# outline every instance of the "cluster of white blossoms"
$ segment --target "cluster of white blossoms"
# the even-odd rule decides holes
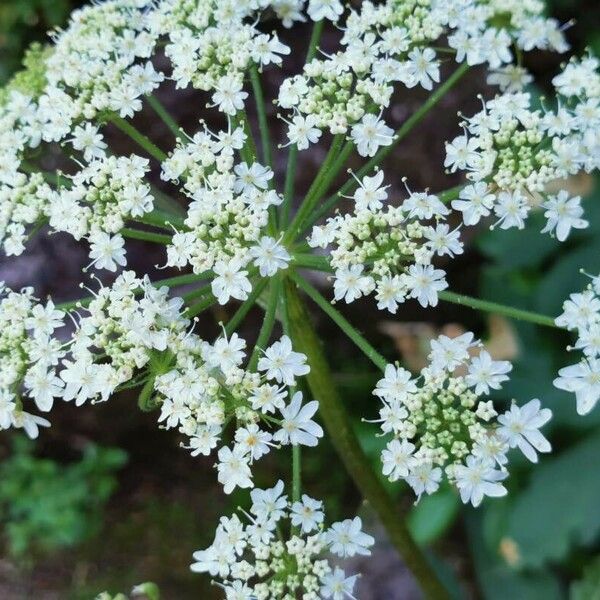
[[[540,205],[545,211],[547,223],[542,232],[549,232],[564,242],[572,228],[579,229],[587,227],[579,197],[572,197],[565,189],[555,193],[546,192],[548,185],[583,171],[590,173],[600,167],[600,75],[598,59],[592,56],[581,59],[572,59],[553,81],[557,94],[557,109],[537,108],[530,93],[520,91],[502,94],[484,103],[483,110],[464,121],[465,133],[447,144],[445,166],[452,171],[464,171],[472,182],[460,192],[460,198],[452,203],[453,208],[462,212],[465,225],[475,225],[484,217],[495,214],[495,226],[505,229],[514,227],[522,228],[532,207]]]
[[[64,344],[51,337],[54,330],[63,325],[63,312],[56,309],[50,300],[45,306],[36,303],[29,288],[20,294],[3,289],[5,296],[0,303],[2,400],[0,416],[1,428],[24,427],[31,436],[37,434],[36,424],[49,425],[47,421],[23,412],[21,395],[32,398],[40,410],[49,412],[55,399],[74,402],[78,407],[86,402],[106,401],[117,391],[126,388],[143,386],[140,398],[141,408],[160,408],[159,422],[166,429],[175,428],[188,439],[186,446],[195,455],[209,455],[219,442],[224,430],[233,419],[235,423],[232,448],[222,445],[218,452],[218,477],[228,494],[236,487],[253,487],[251,465],[274,447],[289,445],[315,446],[324,432],[312,418],[319,407],[316,401],[303,403],[302,392],[289,393],[296,385],[296,378],[310,372],[304,355],[293,351],[289,338],[284,336],[264,350],[253,370],[243,368],[246,342],[236,334],[220,337],[211,345],[191,331],[191,322],[182,311],[183,300],[177,297],[169,298],[167,287],[156,288],[147,277],[138,279],[132,271],[124,271],[111,286],[102,286],[82,312],[70,340]]]
[[[420,86],[429,91],[440,81],[440,61],[434,48],[436,41],[446,35],[450,49],[456,50],[456,61],[474,65],[486,62],[494,72],[491,79],[500,83],[507,79],[527,79],[521,68],[513,65],[513,46],[520,49],[547,48],[562,52],[567,46],[557,21],[543,17],[544,3],[535,1],[525,2],[497,0],[486,2],[474,0],[388,0],[383,3],[362,2],[359,10],[351,10],[343,26],[342,49],[331,55],[313,59],[305,65],[302,73],[286,79],[279,90],[278,103],[281,108],[295,110],[295,116],[288,132],[291,142],[298,143],[298,130],[303,131],[302,144],[317,142],[321,130],[328,130],[333,134],[345,134],[349,132],[361,156],[373,156],[379,147],[391,145],[394,133],[381,118],[380,112],[389,107],[395,84],[399,83],[408,88]],[[337,22],[344,12],[341,2],[323,2],[319,17]]]
[[[234,151],[242,149],[246,136],[241,127],[213,133],[205,127],[186,143],[179,143],[175,150],[162,164],[162,179],[173,181],[183,180],[182,191],[191,198],[184,223],[187,228],[176,232],[167,248],[167,266],[183,267],[189,264],[197,274],[213,269],[217,277],[213,283],[213,291],[221,304],[225,304],[231,297],[241,300],[246,299],[251,287],[246,267],[252,262],[263,277],[272,276],[280,269],[285,269],[291,257],[281,242],[268,235],[269,208],[280,205],[284,198],[271,187],[274,171],[256,162],[234,162]]]
[[[410,298],[415,298],[424,307],[438,305],[438,293],[448,287],[443,269],[435,268],[431,261],[437,256],[454,256],[463,252],[458,229],[452,230],[444,221],[450,211],[438,197],[428,192],[413,192],[398,207],[387,203],[387,186],[383,185],[384,173],[380,170],[376,175],[364,177],[353,195],[354,211],[329,218],[324,225],[318,225],[313,228],[309,242],[312,247],[330,247],[330,263],[334,270],[334,288],[335,300],[344,300],[348,303],[374,292],[378,308],[395,313],[399,304]]]
[[[563,305],[563,312],[555,321],[557,325],[577,333],[577,340],[575,344],[570,350],[579,350],[583,352],[583,356],[579,363],[560,369],[558,378],[554,379],[554,385],[558,388],[575,394],[577,412],[581,415],[588,414],[595,406],[600,398],[600,276],[595,276],[583,292],[571,294]]]
[[[325,516],[322,502],[305,495],[292,503],[285,494],[283,481],[279,481],[270,489],[254,489],[251,493],[252,504],[248,513],[244,512],[241,519],[235,514],[231,517],[221,517],[213,543],[207,548],[194,553],[192,571],[207,573],[218,579],[228,600],[292,600],[299,597],[305,600],[339,600],[352,599],[357,575],[348,576],[339,566],[335,566],[334,557],[345,558],[360,555],[368,555],[375,539],[362,531],[361,519],[357,517],[334,523],[329,528],[324,525]]]
[[[531,208],[541,205],[548,220],[545,230],[563,241],[571,230],[587,227],[580,199],[560,190],[555,181],[600,167],[600,77],[597,58],[571,59],[553,80],[557,101],[551,109],[523,90],[533,79],[522,66],[521,53],[535,49],[566,51],[561,25],[547,16],[540,0],[395,0],[351,2],[335,0],[108,0],[74,11],[66,28],[51,33],[53,45],[31,47],[21,72],[0,92],[0,244],[7,255],[19,255],[37,231],[63,232],[90,245],[90,266],[115,273],[127,264],[125,240],[128,236],[164,245],[164,267],[192,270],[177,280],[198,284],[184,299],[130,271],[121,272],[73,309],[74,332],[59,339],[54,333],[66,316],[50,300],[41,304],[29,288],[16,293],[2,287],[0,298],[0,429],[23,428],[31,438],[49,421],[25,411],[28,399],[45,414],[57,399],[79,405],[104,401],[123,389],[140,389],[138,405],[144,410],[156,409],[159,427],[176,430],[193,456],[215,454],[214,466],[225,493],[254,486],[252,465],[276,447],[316,446],[324,433],[317,421],[318,401],[305,399],[297,387],[310,370],[306,356],[292,349],[287,280],[297,264],[333,270],[335,301],[350,302],[372,293],[379,308],[394,313],[408,298],[433,307],[448,284],[436,261],[462,254],[461,228],[452,226],[452,207],[469,227],[492,215],[500,228],[522,227]],[[436,491],[444,478],[458,488],[463,501],[478,505],[485,496],[503,496],[508,450],[518,446],[530,461],[551,447],[539,430],[552,416],[536,399],[498,414],[488,396],[508,378],[510,363],[493,360],[472,335],[434,340],[428,364],[417,377],[391,364],[374,392],[382,401],[380,428],[393,436],[382,456],[385,476],[408,481],[418,496]],[[221,520],[213,545],[198,554],[193,569],[218,577],[229,600],[353,599],[356,576],[348,577],[327,555],[367,554],[374,539],[362,532],[359,518],[325,527],[321,503],[307,496],[288,501],[281,482],[269,490],[254,490],[247,525],[237,517]],[[468,181],[449,207],[450,193],[411,192],[400,203],[390,203],[378,152],[400,140],[386,123],[396,89],[421,87],[433,94],[406,125],[403,135],[458,81],[469,65],[481,65],[500,93],[463,124],[464,134],[447,144],[446,169],[465,173]],[[287,126],[287,146],[303,151],[332,133],[331,149],[294,217],[296,154],[290,152],[283,193],[278,190],[280,160],[272,160],[261,74],[265,68],[278,68],[291,51],[275,18],[287,29],[297,22],[314,21],[307,64],[295,76],[287,73],[273,100]],[[572,296],[557,323],[580,334],[576,346],[585,354],[580,364],[561,370],[556,386],[576,392],[579,413],[589,412],[600,396],[600,285],[596,277],[587,291]],[[374,158],[361,172],[349,211],[333,212],[319,225],[315,218],[341,197],[319,205],[352,152]],[[189,97],[214,113],[195,129],[185,132],[153,94],[168,81],[171,88],[200,90]],[[231,300],[246,301],[226,332],[210,343],[198,335],[196,315],[213,301],[225,305]],[[232,330],[269,285],[265,320],[254,349]],[[147,105],[171,133],[158,145],[131,122]],[[108,147],[112,129],[129,136],[141,155],[120,155]],[[440,87],[443,57],[461,64]],[[302,262],[307,247],[327,255]],[[256,115],[261,139],[255,143],[251,113]],[[282,337],[272,340],[276,320],[282,321]],[[336,31],[320,44],[324,26]],[[58,162],[60,172],[44,172]]]
[[[50,300],[44,306],[34,297],[32,288],[26,288],[19,292],[15,292],[9,289],[2,283],[0,287],[0,430],[11,428],[23,428],[29,437],[36,438],[40,427],[46,427],[50,425],[49,421],[25,410],[24,400],[32,400],[39,411],[46,412],[51,410],[56,395],[60,394],[62,383],[57,376],[57,365],[66,352],[61,343],[52,337],[53,332],[63,326],[64,313],[56,308]]]
[[[550,452],[551,446],[539,430],[552,416],[551,410],[542,407],[539,399],[534,399],[519,407],[514,402],[509,410],[499,415],[489,397],[490,391],[500,389],[512,367],[508,361],[494,361],[473,334],[469,332],[453,339],[443,335],[432,341],[427,365],[415,379],[408,370],[389,364],[373,392],[383,403],[378,421],[384,436],[391,434],[393,438],[382,452],[383,474],[393,481],[404,479],[419,497],[436,492],[444,478],[459,490],[463,502],[478,506],[485,496],[501,497],[508,492],[501,482],[507,477],[507,451],[517,446],[530,461],[537,462],[537,452]]]

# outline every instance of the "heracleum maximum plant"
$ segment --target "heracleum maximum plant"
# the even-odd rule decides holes
[[[357,487],[376,510],[392,541],[430,598],[446,598],[447,592],[411,538],[402,519],[355,438],[348,413],[336,391],[308,307],[322,309],[383,373],[373,393],[376,409],[366,417],[388,440],[381,457],[383,476],[407,482],[418,497],[434,493],[445,479],[465,502],[478,506],[485,496],[504,496],[511,449],[518,448],[531,462],[552,449],[540,429],[552,416],[542,399],[521,398],[500,414],[488,396],[510,377],[511,363],[494,360],[472,333],[432,340],[427,366],[418,374],[386,360],[344,316],[339,306],[369,295],[380,310],[400,317],[402,303],[414,300],[433,311],[441,299],[555,328],[577,329],[581,363],[562,369],[555,385],[576,394],[579,413],[590,412],[600,396],[600,279],[565,303],[565,312],[558,319],[451,293],[437,257],[453,258],[463,252],[462,233],[467,227],[522,228],[531,210],[543,210],[548,222],[542,232],[564,241],[572,230],[588,227],[580,201],[563,188],[568,177],[600,166],[600,78],[597,59],[590,55],[566,60],[552,81],[556,96],[541,104],[527,89],[533,78],[523,66],[523,54],[536,48],[561,53],[568,51],[560,24],[544,16],[545,6],[540,0],[388,0],[376,3],[333,0],[107,0],[74,12],[66,29],[51,33],[52,44],[30,48],[22,70],[0,93],[0,240],[6,256],[23,254],[31,236],[63,231],[88,247],[90,262],[82,278],[92,295],[64,305],[36,298],[34,288],[13,291],[3,286],[0,302],[0,429],[21,428],[34,439],[55,402],[94,403],[108,400],[121,389],[138,388],[140,409],[155,410],[160,427],[176,430],[191,455],[212,456],[223,490],[248,489],[248,511],[220,519],[212,546],[195,553],[192,569],[215,578],[229,600],[353,598],[357,575],[345,573],[331,558],[368,554],[373,542],[358,517],[327,524],[323,503],[301,492],[301,446],[307,452],[328,434]],[[391,197],[388,175],[378,167],[472,66],[486,71],[487,87],[479,112],[457,118],[463,133],[446,144],[445,170],[464,174],[462,185],[436,193],[411,189],[408,172],[404,197]],[[263,73],[280,67],[290,53],[286,31],[306,21],[313,23],[301,71],[284,79],[275,98],[264,98]],[[164,247],[163,265],[186,272],[160,281],[127,269],[127,238],[146,240]],[[184,130],[156,96],[165,85],[202,90],[209,105],[199,107],[194,127]],[[268,452],[289,453],[292,477],[267,489],[254,488],[253,473]],[[299,152],[312,153],[317,143],[329,149],[303,198],[295,192]],[[425,103],[393,131],[385,119],[408,87],[427,90]],[[203,339],[203,324],[214,304],[238,303],[217,339]],[[171,139],[158,142],[131,122],[145,108],[168,127]],[[265,312],[257,340],[244,340],[235,332],[255,303]],[[136,154],[124,155],[109,147],[105,134],[113,127],[136,143]],[[273,101],[287,138],[273,141],[265,103]],[[305,277],[310,270],[329,272],[333,287],[322,294]],[[45,156],[58,150],[70,160],[63,172],[44,171]],[[287,161],[282,187],[277,185],[273,165]],[[325,52],[320,47],[324,30],[338,48]],[[353,154],[363,160],[359,169],[345,172]],[[179,298],[172,290],[185,284],[193,289]],[[297,388],[304,377],[311,397]],[[333,186],[344,173],[348,178],[339,190]],[[88,269],[102,277],[90,282]]]

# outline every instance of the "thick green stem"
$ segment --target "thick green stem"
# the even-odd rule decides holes
[[[156,96],[152,95],[148,95],[147,98],[149,104],[158,116],[173,134],[177,138],[185,141],[186,137],[175,120],[166,109]]]
[[[548,327],[562,329],[555,322],[553,317],[540,314],[529,311],[508,306],[455,293],[448,291],[443,291],[438,294],[441,300],[465,306],[486,312],[503,315],[512,319],[520,320]]]
[[[110,119],[112,123],[135,142],[151,156],[160,162],[166,159],[167,155],[159,148],[147,137],[139,131],[130,123],[117,115],[113,115]]]
[[[331,440],[339,456],[364,498],[371,504],[385,528],[391,541],[402,557],[407,566],[418,581],[426,597],[435,600],[446,600],[449,596],[425,557],[411,536],[393,500],[372,468],[369,460],[362,449],[353,430],[351,421],[337,392],[319,339],[310,321],[310,317],[299,296],[294,284],[290,282],[286,287],[286,297],[289,313],[290,325],[294,347],[306,355],[311,369],[306,378],[312,393],[319,402],[320,413]]]
[[[344,316],[332,306],[330,302],[319,293],[317,289],[296,273],[292,273],[291,276],[295,283],[335,322],[356,346],[380,369],[384,371],[388,363],[388,361],[368,343],[366,339],[356,330]]]

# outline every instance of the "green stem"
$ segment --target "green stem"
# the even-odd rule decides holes
[[[246,140],[243,147],[240,151],[241,158],[249,165],[256,161],[257,151],[248,117],[245,111],[241,111],[236,116],[236,120],[242,127],[246,136]]]
[[[141,223],[158,227],[172,231],[171,225],[179,230],[187,228],[182,217],[169,214],[159,210],[154,210],[151,212],[143,215],[135,219],[137,221]]]
[[[183,141],[186,141],[186,137],[177,123],[156,96],[151,94],[146,97],[149,104],[157,115],[174,135],[177,138]]]
[[[218,301],[216,299],[211,293],[207,298],[204,298],[192,305],[187,308],[184,313],[187,318],[193,318],[209,308]]]
[[[164,161],[168,156],[147,137],[136,129],[132,124],[117,115],[111,116],[111,122],[124,133],[127,135],[151,156],[160,162]]]
[[[295,179],[299,149],[295,144],[290,147],[288,155],[284,188],[284,200],[281,210],[281,222],[283,228],[289,223],[289,214],[294,195]],[[305,63],[308,64],[315,57],[324,26],[324,19],[314,23],[308,48]]]
[[[388,361],[368,343],[366,339],[356,330],[344,316],[332,306],[330,302],[319,293],[317,289],[296,273],[292,272],[290,276],[297,286],[301,289],[337,324],[348,337],[380,370],[384,371],[388,363]]]
[[[264,164],[272,168],[272,161],[271,142],[266,112],[265,102],[259,74],[255,65],[250,70],[250,77],[256,104],[258,120],[262,149],[262,153]]]
[[[299,445],[294,445],[292,448],[292,501],[296,502],[300,501],[301,493],[301,449]]]
[[[248,366],[248,371],[255,371],[257,366],[261,351],[264,349],[271,335],[275,322],[278,303],[281,291],[281,280],[280,276],[276,276],[271,279],[269,297],[262,325],[252,354]]]
[[[478,310],[503,315],[512,319],[525,321],[552,328],[561,329],[555,322],[553,317],[548,316],[533,312],[508,306],[485,300],[478,299],[448,291],[441,291],[439,295],[440,300],[469,307]]]
[[[172,236],[156,233],[143,231],[135,229],[125,227],[120,230],[121,235],[127,238],[141,240],[165,245],[169,245],[172,240]]]
[[[432,108],[434,108],[450,89],[456,85],[469,68],[467,64],[463,63],[456,69],[448,79],[433,92],[419,109],[405,121],[395,134],[392,144],[382,148],[360,169],[355,173],[359,179],[367,175],[387,157],[402,139],[408,135],[414,127],[422,121]],[[324,216],[339,200],[342,195],[348,195],[357,185],[355,178],[350,178],[335,194],[330,197],[324,203],[304,225],[301,233],[312,226],[316,221]]]
[[[269,280],[266,278],[261,280],[257,283],[249,296],[241,305],[225,326],[225,332],[227,336],[231,336],[247,315],[250,310],[254,305],[261,294],[267,285]]]
[[[363,496],[372,506],[387,531],[390,540],[402,557],[407,566],[419,582],[426,597],[432,600],[446,600],[449,596],[425,557],[411,536],[404,521],[398,512],[396,504],[374,471],[353,430],[351,421],[337,392],[319,339],[311,323],[310,317],[291,281],[286,287],[286,298],[288,306],[293,343],[295,348],[306,355],[311,369],[306,379],[313,395],[319,402],[320,414],[333,444],[341,460]]]
[[[281,227],[284,228],[289,224],[289,214],[294,195],[296,170],[297,166],[297,160],[299,151],[297,145],[295,144],[290,147],[288,157],[284,187],[284,198],[281,209]]]
[[[305,64],[307,64],[312,61],[316,54],[319,42],[322,35],[323,30],[325,22],[323,19],[314,23],[313,27],[306,57]]]
[[[298,211],[292,221],[284,236],[284,242],[291,242],[296,238],[300,230],[300,225],[313,208],[314,199],[318,194],[323,182],[329,175],[334,164],[338,161],[340,150],[344,139],[343,135],[336,135],[333,139],[331,146],[325,159],[320,169],[312,183]]]

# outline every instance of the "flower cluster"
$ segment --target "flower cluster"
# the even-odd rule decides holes
[[[50,425],[48,420],[25,411],[23,406],[25,397],[32,400],[40,411],[47,412],[51,410],[55,397],[61,394],[62,382],[57,376],[57,364],[65,354],[65,350],[59,341],[52,338],[53,332],[63,326],[64,313],[56,308],[50,299],[44,306],[35,299],[32,288],[26,288],[19,292],[13,292],[0,283],[0,431],[11,427],[23,428],[29,437],[36,438],[40,426],[45,427]]]
[[[244,513],[243,520],[236,515],[221,518],[213,543],[206,549],[195,552],[193,556],[195,562],[191,566],[192,571],[208,573],[219,579],[228,599],[285,600],[301,597],[305,600],[331,599],[336,600],[352,599],[357,575],[347,577],[344,571],[334,563],[330,555],[341,558],[370,554],[374,539],[363,532],[360,517],[334,523],[325,529],[323,503],[306,495],[291,503],[283,492],[283,482],[279,481],[272,489],[254,489],[251,493],[252,504],[249,513]]]
[[[284,8],[281,0],[272,2],[241,2],[234,0],[210,0],[200,3],[194,0],[170,0],[161,2],[154,17],[160,31],[165,33],[168,39],[164,52],[171,61],[173,68],[172,77],[178,88],[184,88],[191,84],[194,88],[213,92],[212,101],[224,114],[235,115],[243,106],[248,94],[244,90],[244,75],[251,66],[258,68],[271,64],[282,64],[281,55],[288,55],[291,49],[280,42],[276,34],[263,34],[256,26],[257,8],[265,9],[271,4],[281,12]],[[292,8],[285,19],[290,26],[293,20],[299,20]]]
[[[499,415],[489,397],[490,391],[500,389],[512,367],[508,361],[494,361],[470,332],[455,338],[442,336],[432,341],[429,362],[416,379],[402,367],[389,364],[373,393],[381,399],[383,404],[378,421],[384,435],[392,434],[393,438],[382,452],[383,474],[393,481],[404,479],[418,495],[435,493],[444,477],[458,488],[463,502],[479,506],[484,496],[503,496],[508,492],[501,482],[506,478],[507,451],[517,446],[530,461],[537,462],[537,452],[550,452],[550,444],[538,430],[551,418],[552,413],[535,398],[519,408],[514,402],[508,411]]]
[[[191,198],[184,224],[187,229],[176,232],[167,250],[167,266],[183,267],[189,263],[197,274],[213,269],[217,275],[213,289],[220,303],[224,304],[232,297],[244,301],[251,287],[246,268],[252,260],[262,276],[272,276],[280,269],[285,268],[290,259],[288,252],[277,240],[265,233],[269,220],[269,208],[280,205],[284,198],[270,186],[274,171],[256,162],[250,164],[243,162],[235,164],[233,152],[242,148],[246,137],[242,127],[214,134],[205,127],[185,144],[180,142],[175,150],[162,164],[162,179],[175,182],[183,179],[182,191]]]
[[[280,88],[278,103],[281,108],[294,110],[297,115],[290,126],[289,137],[296,144],[298,124],[309,129],[328,130],[333,134],[346,134],[349,130],[361,156],[373,156],[379,146],[392,144],[393,133],[376,114],[389,106],[395,84],[400,83],[408,88],[420,86],[429,91],[440,79],[440,62],[433,47],[444,34],[448,35],[448,44],[456,53],[456,61],[473,65],[487,62],[498,80],[513,79],[516,72],[522,80],[521,69],[512,65],[513,57],[512,46],[522,49],[549,48],[563,52],[567,46],[556,21],[543,18],[543,2],[518,2],[463,0],[388,0],[382,3],[363,2],[359,10],[351,10],[343,29],[342,50],[308,62],[302,73],[287,79]],[[318,16],[337,22],[343,13],[342,3],[325,1]],[[310,141],[319,139],[316,133]]]
[[[554,385],[558,388],[575,394],[577,411],[581,415],[585,415],[593,409],[600,398],[600,276],[592,278],[591,284],[582,292],[573,294],[563,303],[563,312],[555,321],[558,326],[577,332],[577,340],[572,349],[583,351],[583,357],[579,363],[563,368],[559,372],[559,377],[554,380]]]
[[[147,277],[137,278],[132,271],[124,271],[111,286],[102,286],[86,307],[77,309],[83,313],[68,343],[62,344],[52,337],[54,330],[63,325],[64,314],[50,301],[44,306],[37,303],[30,288],[18,294],[3,288],[0,309],[2,332],[0,343],[0,428],[23,427],[33,437],[37,436],[37,425],[49,425],[48,421],[23,411],[21,395],[33,399],[40,410],[49,412],[56,398],[76,403],[107,401],[119,389],[142,386],[139,405],[144,409],[160,407],[158,421],[167,429],[175,428],[189,440],[186,446],[194,456],[207,455],[216,447],[225,428],[232,420],[236,423],[233,447],[222,446],[218,452],[218,477],[228,494],[236,487],[253,487],[250,465],[274,448],[284,445],[315,446],[324,433],[313,417],[319,406],[315,400],[304,404],[301,392],[291,393],[297,378],[309,372],[305,355],[293,351],[289,338],[284,336],[266,349],[253,368],[242,368],[247,343],[234,333],[228,338],[223,335],[211,345],[190,330],[191,322],[181,310],[182,298],[169,298],[167,287],[156,288]]]
[[[598,131],[600,120],[600,76],[598,59],[591,57],[580,59],[572,59],[553,81],[557,94],[557,106],[555,111],[545,107],[537,108],[530,93],[518,92],[506,93],[486,102],[482,111],[465,120],[465,133],[447,144],[445,166],[452,171],[464,171],[473,183],[465,187],[451,207],[462,212],[465,224],[473,225],[493,213],[496,217],[495,224],[504,229],[513,227],[522,228],[531,208],[541,203],[548,221],[542,232],[551,232],[561,241],[565,240],[572,228],[585,228],[589,223],[584,219],[579,197],[572,197],[563,190],[554,195],[545,191],[549,183],[584,171],[588,173],[600,167],[600,138]]]
[[[350,302],[374,291],[379,308],[395,313],[398,305],[408,298],[416,298],[423,307],[437,305],[439,292],[447,287],[444,270],[434,268],[432,261],[435,256],[453,256],[463,252],[458,230],[451,230],[443,221],[450,211],[437,196],[426,192],[411,193],[398,207],[384,204],[388,198],[387,187],[383,185],[384,173],[380,170],[375,176],[363,178],[352,198],[355,204],[353,212],[329,218],[325,224],[313,227],[309,243],[313,247],[330,247],[330,264],[335,269],[334,299]]]

